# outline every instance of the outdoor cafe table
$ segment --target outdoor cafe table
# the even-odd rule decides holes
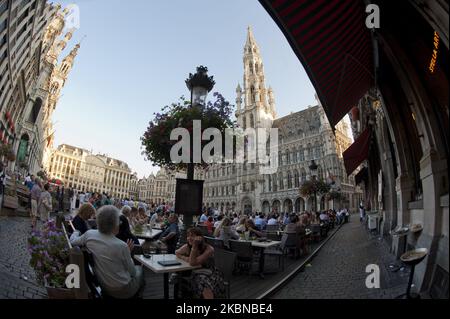
[[[134,230],[132,230],[133,234],[138,238],[139,238],[151,241],[152,240],[157,236],[159,236],[163,231],[159,229],[145,229],[143,232],[139,233],[134,232]]]
[[[265,259],[264,250],[267,248],[273,247],[281,244],[281,241],[274,241],[270,240],[266,241],[260,241],[257,239],[251,241],[252,247],[254,247],[260,249],[259,264],[259,274],[261,278],[264,278],[264,267]]]
[[[197,269],[202,266],[192,266],[187,262],[183,260],[178,258],[173,254],[167,254],[163,255],[151,255],[151,258],[146,258],[142,255],[136,255],[133,257],[145,267],[158,274],[162,273],[164,276],[164,298],[169,300],[169,273],[172,273]],[[163,266],[158,263],[158,261],[170,261],[175,260],[181,263],[180,265],[168,266]]]

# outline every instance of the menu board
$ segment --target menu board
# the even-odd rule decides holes
[[[204,181],[195,180],[177,179],[176,189],[175,204],[175,213],[179,215],[197,215],[201,214],[202,210],[203,194],[203,185]]]

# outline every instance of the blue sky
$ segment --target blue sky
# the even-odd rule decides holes
[[[141,154],[140,139],[153,115],[164,106],[189,93],[184,82],[190,72],[194,72],[197,66],[206,65],[216,81],[214,91],[220,92],[234,105],[236,96],[235,90],[238,83],[242,84],[243,70],[243,48],[246,40],[247,26],[251,26],[260,48],[265,69],[266,85],[272,87],[274,91],[278,116],[283,116],[316,104],[314,96],[315,92],[301,64],[294,54],[284,36],[257,0],[128,0],[77,0],[59,2],[64,6],[73,2],[80,7],[80,29],[76,31],[67,51],[86,35],[53,117],[56,131],[55,144],[65,143],[85,148],[123,160],[141,177],[157,170]]]

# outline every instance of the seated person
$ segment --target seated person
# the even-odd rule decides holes
[[[169,226],[160,234],[159,239],[159,240],[167,246],[167,253],[170,254],[174,254],[176,249],[176,248],[180,235],[179,227],[178,222],[179,222],[178,217],[176,214],[172,213],[173,214],[170,214],[168,219],[169,223]]]
[[[150,224],[154,225],[158,224],[162,222],[162,213],[160,212],[154,212],[149,221]]]
[[[214,237],[215,237],[224,241],[224,245],[228,247],[229,246],[229,242],[227,242],[231,239],[236,240],[238,240],[240,236],[239,235],[231,226],[231,220],[227,217],[225,217],[222,221],[220,225],[215,229],[214,233]]]
[[[140,245],[138,238],[134,235],[132,234],[128,220],[125,215],[120,215],[120,220],[119,233],[115,236],[124,242],[128,242],[128,240],[132,240],[135,245]]]
[[[274,214],[270,216],[272,217],[268,220],[267,225],[278,225],[278,221],[275,215]]]
[[[246,216],[242,216],[240,220],[239,219],[239,223],[236,227],[236,232],[243,234],[246,230],[246,226],[247,218]]]
[[[141,206],[138,210],[137,219],[139,223],[139,224],[144,225],[149,223],[149,219],[146,213],[145,214],[145,209],[142,207]]]
[[[321,222],[329,223],[328,222],[330,221],[329,214],[328,216],[327,212],[323,211],[320,215],[319,218]]]
[[[73,246],[86,246],[89,251],[93,254],[94,264],[94,271],[99,281],[101,288],[110,296],[114,298],[125,299],[135,296],[144,284],[144,278],[141,266],[135,266],[130,253],[134,246],[133,241],[128,239],[127,244],[116,237],[119,231],[120,212],[116,207],[107,205],[100,208],[97,214],[97,220],[98,230],[89,230],[82,237],[78,231],[74,232],[70,239]]]
[[[129,218],[131,227],[135,227],[136,225],[140,224],[138,216],[138,209],[135,207],[131,207],[130,217]]]
[[[266,226],[267,223],[266,222],[265,217],[263,213],[262,213],[258,215],[257,215],[254,221],[256,227],[260,230],[264,230]]]
[[[285,233],[294,233],[299,234],[300,232],[300,228],[298,215],[292,214],[290,218],[290,222],[285,228]]]
[[[220,273],[214,266],[214,248],[205,242],[204,238],[200,229],[196,228],[190,228],[187,232],[187,244],[184,245],[176,251],[176,256],[181,259],[187,262],[192,266],[202,265],[202,269],[197,270],[193,270],[189,280],[192,286],[193,298],[200,298],[208,299],[219,298],[224,298],[225,294],[223,279]]]
[[[121,214],[125,216],[128,220],[130,224],[131,218],[131,207],[127,205],[124,205],[121,209]]]
[[[214,220],[212,216],[209,216],[206,222],[204,222],[204,224],[207,228],[207,231],[209,235],[212,235],[214,226]]]
[[[258,230],[253,221],[254,220],[247,220],[246,225],[246,231],[248,231],[251,239],[251,237],[263,237],[263,232]]]
[[[90,219],[94,216],[95,216],[96,211],[93,205],[89,203],[84,203],[79,209],[77,214],[73,220],[72,219],[72,223],[75,229],[79,231],[81,235],[82,235],[88,231],[90,227],[89,226],[87,222]]]

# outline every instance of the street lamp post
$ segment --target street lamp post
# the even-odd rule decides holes
[[[213,80],[213,76],[207,76],[208,69],[202,65],[197,68],[197,73],[194,74],[190,73],[189,78],[185,81],[187,86],[191,93],[191,108],[198,105],[205,105],[206,101],[207,94],[212,90],[216,82]],[[193,141],[191,137],[191,157],[187,169],[187,180],[194,180],[194,170],[193,155],[192,151]]]
[[[206,98],[208,93],[214,88],[215,82],[212,76],[207,76],[208,69],[203,66],[199,66],[195,74],[190,73],[188,77],[185,82],[191,94],[191,103],[190,107],[200,106],[206,104]],[[193,138],[191,135],[190,142],[191,146],[190,147],[191,153],[189,162],[187,165],[187,180],[194,180],[195,165],[193,162]],[[193,216],[192,214],[186,214],[186,216],[183,216],[184,229],[184,233],[185,233],[188,228],[192,226]],[[182,235],[183,238],[185,238],[185,234]]]
[[[310,166],[309,164],[310,173],[311,171],[312,180],[315,181],[316,177],[316,173],[318,168],[317,163],[316,165],[314,158],[311,162]],[[314,202],[313,200],[314,206],[314,210],[316,213],[317,207],[317,192],[315,188],[314,189]]]

